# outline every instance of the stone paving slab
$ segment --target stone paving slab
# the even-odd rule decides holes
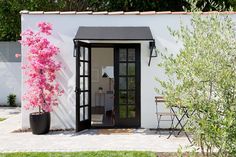
[[[20,107],[0,107],[0,117],[3,118],[8,118],[14,116],[14,115],[18,115],[21,111]]]
[[[21,120],[21,116],[20,109],[19,107],[15,108],[0,107],[0,117],[2,118],[6,118],[6,120],[0,122],[0,136],[4,134],[7,134],[13,131],[18,128],[20,128]],[[0,145],[2,143],[1,139],[0,141]]]
[[[73,131],[63,131],[52,132],[46,135],[34,135],[30,132],[18,133],[12,133],[12,131],[19,129],[20,125],[21,115],[17,114],[0,123],[0,152],[68,152],[87,151],[110,150],[135,150],[144,151],[167,152],[176,152],[180,146],[184,147],[190,144],[185,136],[180,137],[176,137],[172,136],[170,139],[166,139],[168,135],[162,135],[161,137],[154,132],[146,129],[137,129],[134,133],[124,134],[98,134],[99,131],[96,129],[92,129],[77,133]]]
[[[42,152],[40,151],[54,152],[83,151],[109,150],[137,150],[144,151],[167,152],[176,152],[180,145],[183,147],[190,144],[186,138],[180,138],[182,137],[176,138],[174,137],[170,139],[166,139],[167,136],[160,137],[157,135],[144,135],[140,134],[124,135],[94,135],[83,133],[85,134],[75,134],[71,132],[66,134],[62,133],[55,134],[41,135],[33,135],[30,133],[15,133],[5,134],[5,136],[0,136],[0,152]]]

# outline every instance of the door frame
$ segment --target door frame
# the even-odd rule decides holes
[[[117,125],[116,122],[114,126],[92,126],[90,125],[90,128],[133,128],[137,128],[141,127],[141,43],[89,43],[85,43],[86,45],[88,44],[90,53],[89,58],[90,63],[89,68],[89,72],[91,75],[91,70],[92,64],[91,62],[92,50],[90,49],[95,48],[113,48],[113,57],[114,61],[113,66],[115,67],[115,49],[121,47],[121,48],[124,47],[128,48],[129,47],[133,47],[137,48],[138,53],[139,57],[138,63],[138,75],[137,73],[138,80],[136,84],[136,87],[138,83],[138,88],[136,92],[138,95],[136,99],[137,103],[138,103],[138,107],[137,111],[139,116],[137,117],[139,121],[139,124],[127,126],[128,125]],[[80,67],[79,62],[79,57],[76,56],[76,87],[78,82],[77,81],[80,77],[79,78],[80,73],[79,68]],[[79,107],[79,100],[78,102],[76,97],[76,132],[78,127],[79,121],[79,112],[80,114]],[[118,112],[118,104],[117,99],[114,99],[114,108],[116,113]],[[91,105],[89,108],[89,115],[90,123],[91,125]],[[90,90],[91,90],[92,83],[91,82],[91,77],[90,75],[89,86]],[[119,120],[118,119],[118,114],[115,115],[115,121]],[[91,93],[90,91],[89,97],[89,100],[91,104]],[[114,68],[114,78],[116,69]],[[75,48],[78,49],[79,45]],[[117,84],[117,81],[115,81],[115,84]],[[78,42],[83,43],[85,42],[80,42],[80,41]],[[115,89],[114,92],[116,92]]]

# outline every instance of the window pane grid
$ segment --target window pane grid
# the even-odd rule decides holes
[[[83,93],[86,92],[90,92],[90,90],[81,90],[80,92],[82,93],[83,91]]]
[[[90,76],[89,65],[90,61],[89,60],[89,49],[86,47],[81,46],[80,49],[80,60],[79,58],[80,64],[80,99],[80,121],[88,120],[89,106],[89,92],[91,92],[89,88],[89,80]]]
[[[125,63],[120,63],[119,66],[119,76],[124,75],[122,76],[126,76],[127,72],[126,70],[127,64]]]
[[[126,84],[127,80],[126,77],[119,77],[119,90],[124,90],[128,89],[126,88]]]
[[[126,119],[128,116],[128,105],[126,105]]]
[[[136,82],[136,58],[135,49],[133,48],[121,48],[119,52],[119,60],[118,62],[119,66],[119,70],[118,74],[119,78],[119,110],[120,118],[135,118],[136,110],[135,106],[136,102],[136,95],[135,97],[136,92],[135,88]]]
[[[89,63],[89,61],[84,60],[80,60],[81,63]]]
[[[84,91],[83,97],[83,107],[85,104],[85,93]],[[83,109],[83,119],[85,119],[85,109]],[[85,78],[83,76],[83,82],[84,80],[83,84],[84,82],[84,89],[85,91]]]
[[[127,106],[128,108],[127,110],[128,118],[135,118],[136,110],[136,109],[135,105],[129,105]]]
[[[88,78],[90,76],[86,75],[80,75],[81,79],[83,77],[87,77]]]
[[[88,103],[87,105],[81,106],[80,107],[80,108],[89,106]],[[132,105],[132,104],[131,103],[131,105]]]
[[[135,61],[135,48],[129,48],[128,51],[128,61]]]
[[[134,61],[119,61],[119,63],[137,63]],[[85,62],[86,62],[86,61],[85,60]]]

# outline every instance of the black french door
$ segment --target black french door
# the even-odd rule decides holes
[[[121,127],[140,127],[140,44],[127,44],[122,45],[119,45],[115,47],[114,59],[115,63],[114,62],[115,86],[115,112],[116,126]]]
[[[89,44],[82,42],[78,42],[77,52],[76,59],[76,124],[76,131],[80,131],[91,127],[91,48]]]

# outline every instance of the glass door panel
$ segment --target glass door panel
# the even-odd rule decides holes
[[[91,76],[90,72],[91,64],[90,58],[91,50],[90,45],[82,42],[79,42],[79,49],[78,47],[79,52],[77,53],[76,62],[77,75],[76,76],[76,119],[77,123],[76,130],[79,131],[90,128],[91,122],[90,109],[91,111],[91,86],[90,88]]]
[[[136,127],[140,126],[140,47],[139,43],[134,45],[128,45],[122,46],[115,48],[115,91],[116,115],[116,122],[118,126],[125,127]]]

